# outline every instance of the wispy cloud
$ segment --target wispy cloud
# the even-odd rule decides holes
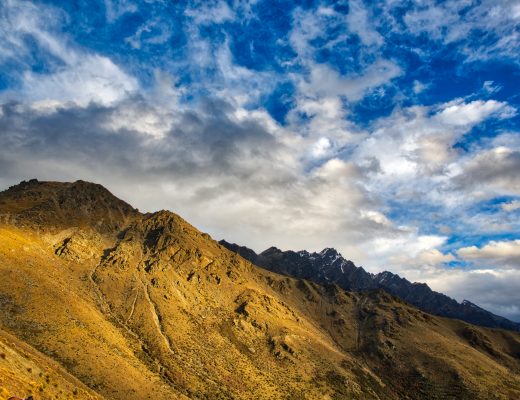
[[[65,17],[57,10],[51,7],[45,7],[45,12],[31,2],[16,2],[10,0],[4,6],[4,17],[0,23],[0,30],[4,32],[7,44],[4,56],[8,60],[17,62],[23,71],[13,71],[20,79],[18,94],[30,100],[51,100],[88,102],[93,101],[108,103],[120,100],[138,89],[138,81],[133,77],[128,75],[109,58],[80,48],[70,41],[61,30]],[[40,71],[29,67],[36,61],[31,59],[31,43],[46,54]]]

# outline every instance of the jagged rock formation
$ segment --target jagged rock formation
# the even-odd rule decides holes
[[[298,278],[307,279],[320,284],[334,283],[346,290],[363,290],[380,288],[402,299],[426,312],[445,317],[460,319],[470,323],[487,327],[508,329],[520,332],[520,324],[494,314],[481,308],[467,300],[460,303],[444,294],[433,291],[425,283],[413,283],[393,273],[386,271],[374,275],[357,266],[352,262],[344,258],[335,249],[327,248],[318,253],[310,253],[306,251],[282,251],[274,247],[270,248],[259,254],[246,247],[220,240],[220,244],[233,251],[255,264],[271,271]]]
[[[458,321],[435,317],[420,311],[381,290],[346,292],[336,284],[319,284],[266,271],[230,251],[170,211],[142,215],[97,186],[86,183],[31,182],[0,193],[0,213],[10,217],[0,224],[0,350],[3,337],[12,337],[32,351],[23,356],[40,369],[57,363],[61,374],[46,385],[28,382],[16,363],[0,362],[0,395],[37,393],[41,398],[176,399],[459,399],[519,398],[520,394],[520,336],[512,332],[480,328]],[[45,206],[79,185],[82,189],[71,198],[63,198],[59,206]]]

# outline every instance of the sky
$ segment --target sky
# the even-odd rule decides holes
[[[273,245],[285,250],[336,248],[347,258],[371,272],[389,270],[412,281],[420,281],[461,301],[465,298],[495,313],[520,322],[520,0],[503,0],[253,1],[81,0],[41,1],[3,0],[0,4],[0,190],[26,179],[73,181],[79,179],[100,183],[142,211],[172,210],[217,239],[225,239],[261,251]]]

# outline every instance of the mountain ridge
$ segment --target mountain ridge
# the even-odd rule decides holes
[[[349,292],[330,282],[323,285],[274,273],[259,267],[221,245],[173,212],[165,211],[144,214],[121,203],[94,184],[80,183],[35,182],[0,193],[0,214],[9,216],[0,222],[0,346],[4,333],[35,349],[15,357],[8,347],[5,360],[0,353],[0,400],[14,394],[32,394],[39,398],[174,399],[356,399],[360,400],[443,399],[517,399],[520,395],[520,335],[514,332],[476,327],[465,322],[428,315],[381,289]],[[58,376],[33,373],[55,362],[66,372]],[[18,362],[21,358],[31,361],[31,365]]]
[[[306,251],[283,251],[275,247],[271,247],[259,254],[246,247],[222,240],[219,243],[242,256],[257,265],[272,271],[299,278],[307,279],[321,284],[329,282],[336,283],[345,290],[364,290],[381,288],[426,312],[445,317],[459,319],[482,326],[520,331],[520,323],[515,322],[494,314],[466,300],[460,303],[446,295],[434,291],[425,283],[412,282],[389,271],[372,274],[357,266],[351,261],[346,259],[336,250],[332,248],[326,248],[319,252],[310,253]]]

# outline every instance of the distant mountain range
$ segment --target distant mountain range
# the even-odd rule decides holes
[[[306,251],[282,251],[276,247],[272,247],[259,254],[246,247],[220,240],[220,244],[237,253],[254,264],[274,272],[315,282],[319,284],[335,283],[345,290],[352,290],[357,291],[381,288],[426,312],[444,317],[455,318],[481,326],[506,329],[520,331],[520,324],[494,314],[466,300],[461,303],[441,293],[433,291],[426,283],[413,283],[404,278],[387,271],[376,274],[372,274],[357,266],[351,261],[346,259],[333,248],[327,248],[319,252],[310,253]]]

